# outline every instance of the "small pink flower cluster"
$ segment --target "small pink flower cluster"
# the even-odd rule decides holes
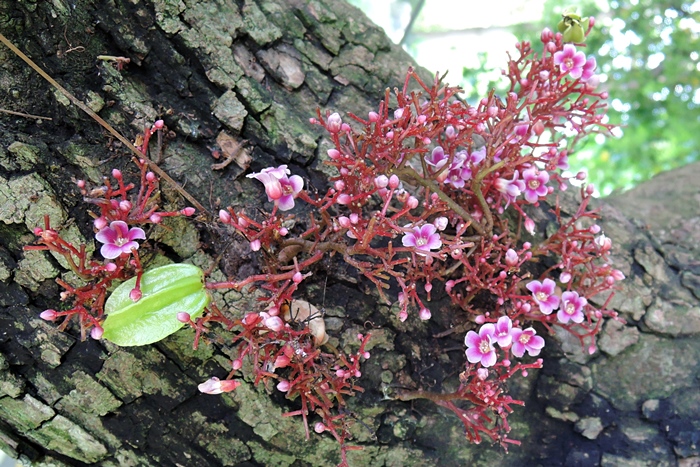
[[[479,363],[486,368],[494,366],[497,361],[497,355],[494,344],[498,344],[500,348],[511,351],[517,357],[522,357],[526,351],[531,356],[537,356],[545,345],[544,338],[536,335],[536,331],[531,327],[524,329],[513,327],[513,321],[507,316],[501,316],[496,323],[487,323],[482,325],[478,332],[469,331],[465,337],[466,353],[467,358],[470,363]],[[509,366],[510,362],[504,359],[503,364]]]

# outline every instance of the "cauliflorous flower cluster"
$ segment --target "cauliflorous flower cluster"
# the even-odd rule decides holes
[[[248,358],[255,384],[271,383],[301,407],[286,415],[301,415],[308,435],[310,417],[321,417],[313,425],[315,433],[329,432],[341,445],[342,466],[347,464],[349,425],[344,399],[362,389],[356,384],[369,335],[358,335],[359,350],[348,354],[324,348],[328,339],[322,314],[305,304],[302,319],[293,295],[325,258],[338,257],[376,286],[379,301],[398,304],[397,319],[404,322],[414,313],[423,321],[433,319],[432,294],[447,295],[453,303],[455,316],[468,330],[465,339],[467,361],[457,389],[447,395],[421,390],[396,392],[398,400],[429,399],[453,412],[464,423],[467,439],[478,443],[484,435],[505,447],[511,442],[507,417],[516,401],[507,394],[507,379],[542,366],[542,359],[527,363],[527,357],[537,357],[546,343],[534,328],[549,330],[556,325],[572,333],[592,352],[604,318],[617,316],[607,308],[615,283],[625,276],[610,265],[611,242],[596,223],[597,214],[587,209],[594,187],[582,186],[580,208],[569,218],[562,213],[557,193],[569,188],[568,157],[585,135],[611,129],[604,121],[606,92],[597,90],[596,61],[547,29],[541,35],[543,52],[537,54],[527,40],[517,45],[518,56],[510,59],[504,73],[511,86],[503,99],[492,92],[472,106],[457,98],[460,89],[444,85],[440,76],[427,83],[411,68],[400,91],[386,92],[378,107],[363,116],[318,111],[311,123],[327,130],[327,164],[334,173],[325,194],[305,189],[303,179],[286,165],[264,168],[247,176],[262,183],[271,209],[261,216],[230,208],[219,211],[219,220],[247,240],[252,251],[262,251],[263,271],[239,281],[205,282],[206,290],[259,287],[271,294],[265,308],[234,319],[211,302],[200,319],[180,310],[176,318],[196,330],[195,346],[214,321],[234,331],[232,372],[224,379],[213,377],[198,387],[207,395],[233,391],[243,383],[234,377]],[[137,240],[146,240],[145,230],[135,225],[159,222],[164,216],[194,213],[192,207],[176,212],[159,212],[153,198],[158,180],[141,161],[141,189],[132,200],[119,170],[112,173],[118,188],[108,183],[88,194],[84,182],[77,182],[87,200],[100,208],[94,224],[104,261],[88,260],[85,250],[63,241],[52,228],[38,229],[39,246],[27,247],[61,253],[88,285],[78,289],[61,282],[76,305],[68,312],[43,311],[42,319],[79,314],[83,330],[94,325],[98,338],[107,289],[113,280],[137,276],[132,300],[139,300],[139,283],[142,273]],[[533,212],[537,208],[551,211],[557,226],[541,241]],[[306,203],[304,216],[294,216],[297,201]],[[145,132],[144,155],[149,135],[163,128],[162,123]],[[386,295],[392,284],[400,289],[397,297]]]

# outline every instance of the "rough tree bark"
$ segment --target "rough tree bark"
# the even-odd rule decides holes
[[[332,465],[339,460],[335,442],[319,435],[306,442],[298,419],[280,418],[290,403],[245,383],[230,396],[199,395],[195,385],[213,375],[225,376],[230,366],[225,343],[216,342],[192,352],[192,335],[185,330],[153,346],[124,349],[89,340],[81,343],[75,328],[62,333],[37,317],[41,310],[56,306],[59,289],[53,280],[66,272],[50,255],[21,252],[46,212],[77,240],[91,235],[89,219],[71,179],[84,178],[97,184],[112,166],[126,167],[130,156],[95,124],[4,47],[0,49],[0,108],[39,117],[0,113],[0,418],[0,449],[39,465]],[[564,336],[549,337],[544,369],[521,381],[512,391],[527,404],[513,413],[513,437],[524,442],[506,454],[498,447],[468,445],[457,420],[426,403],[407,404],[386,398],[393,384],[440,385],[454,376],[465,358],[459,347],[463,336],[434,340],[430,329],[399,325],[352,274],[328,267],[305,292],[318,304],[324,299],[333,333],[355,333],[362,322],[377,328],[375,346],[360,383],[367,389],[351,406],[363,424],[356,424],[356,441],[366,449],[352,454],[353,465],[670,465],[700,463],[700,393],[697,383],[700,372],[700,190],[698,165],[662,176],[600,205],[605,233],[615,241],[615,264],[628,276],[613,303],[628,323],[607,322],[596,355],[586,355]],[[317,107],[367,114],[388,87],[400,86],[411,60],[357,10],[341,2],[321,0],[52,0],[0,0],[0,30],[76,96],[131,138],[160,116],[172,131],[161,166],[212,212],[225,205],[256,206],[260,192],[235,164],[214,172],[210,148],[222,130],[250,142],[254,168],[285,162],[323,190],[323,168],[319,158],[325,141],[307,121]],[[153,235],[163,256],[208,265],[222,252],[219,277],[246,275],[255,265],[245,246],[201,218],[199,222],[175,222]],[[123,71],[95,58],[99,55],[125,56],[132,61]],[[231,292],[219,299],[243,308],[250,299]],[[179,202],[166,186],[162,197]],[[546,211],[540,220],[545,235]]]

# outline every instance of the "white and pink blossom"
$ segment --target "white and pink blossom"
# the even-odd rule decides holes
[[[287,176],[291,173],[285,164],[275,168],[265,168],[260,172],[247,175],[248,178],[254,178],[263,183],[269,201],[275,203],[281,211],[291,210],[294,206],[294,199],[303,188],[303,179],[297,175]]]
[[[527,289],[531,291],[535,301],[539,306],[541,312],[546,315],[550,314],[559,307],[560,299],[555,293],[555,289],[556,283],[552,280],[547,278],[541,282],[536,280],[529,282],[526,286]]]
[[[442,242],[434,224],[426,224],[420,227],[413,227],[412,231],[405,234],[402,239],[402,244],[407,247],[415,247],[418,251],[419,254],[424,253],[431,250],[438,249],[442,246]]]
[[[582,76],[586,62],[586,55],[581,51],[577,51],[575,46],[571,44],[565,44],[562,51],[554,52],[554,63],[559,66],[562,74],[570,74],[572,78],[577,79]]]
[[[146,238],[145,233],[141,228],[135,227],[130,229],[125,221],[114,221],[110,223],[109,227],[105,227],[94,236],[98,241],[104,244],[100,251],[103,257],[107,259],[113,259],[117,258],[122,254],[130,254],[132,250],[138,250],[139,244],[134,240]]]
[[[523,179],[525,187],[524,192],[524,197],[528,202],[533,204],[537,202],[539,198],[548,194],[548,189],[546,184],[549,180],[549,174],[545,171],[540,171],[534,166],[523,171]]]
[[[470,363],[480,363],[484,367],[491,367],[497,362],[497,356],[493,345],[495,330],[495,326],[491,323],[487,323],[481,327],[478,334],[474,331],[469,331],[465,337],[465,344],[467,347],[466,353],[467,359]]]
[[[571,321],[575,323],[579,323],[583,322],[584,318],[583,308],[587,305],[587,301],[584,297],[580,297],[576,291],[562,292],[560,311],[559,309],[557,316],[558,320],[562,323],[567,323]]]
[[[531,327],[524,330],[518,328],[514,328],[511,333],[513,341],[511,349],[512,353],[517,357],[522,357],[526,351],[527,351],[530,356],[537,356],[545,344],[544,340],[541,336],[537,336],[534,328]]]

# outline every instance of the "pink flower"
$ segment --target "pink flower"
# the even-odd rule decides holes
[[[519,180],[519,172],[516,169],[511,180],[503,178],[498,178],[495,183],[495,188],[500,192],[506,195],[507,200],[507,205],[514,202],[519,195],[525,190],[525,183],[521,180]]]
[[[524,195],[526,200],[530,203],[536,203],[541,196],[545,196],[549,193],[546,184],[549,180],[549,174],[545,171],[539,171],[537,168],[533,167],[523,171],[523,178],[525,185]]]
[[[139,244],[134,240],[146,238],[145,233],[142,229],[137,227],[129,229],[127,223],[123,221],[112,221],[109,227],[105,227],[94,236],[99,242],[104,243],[100,251],[103,257],[107,259],[114,259],[118,257],[122,254],[130,254],[132,249],[137,251]]]
[[[265,168],[260,172],[247,175],[248,178],[254,178],[261,182],[265,186],[265,190],[268,197],[268,201],[275,202],[280,210],[285,211],[292,209],[294,206],[294,199],[303,188],[303,179],[297,175],[287,177],[291,172],[288,170],[286,165],[282,165],[276,168]]]
[[[578,293],[574,291],[570,292],[563,292],[561,307],[557,314],[558,320],[562,323],[568,323],[570,319],[573,323],[580,323],[584,320],[583,307],[587,305],[587,300],[583,297],[579,297]]]
[[[220,394],[224,392],[229,392],[235,390],[241,383],[237,380],[220,380],[216,377],[213,377],[205,382],[198,385],[199,391],[206,394]]]
[[[559,307],[560,298],[555,293],[555,282],[550,279],[543,279],[545,280],[541,283],[535,280],[528,283],[526,287],[532,292],[535,301],[539,306],[541,312],[546,315],[550,314]]]
[[[266,312],[260,312],[260,316],[263,320],[264,326],[273,331],[278,332],[284,328],[284,323],[279,316],[272,316]]]
[[[581,77],[582,81],[587,81],[594,76],[594,72],[597,66],[595,57],[592,56],[588,58],[583,66],[583,69]]]
[[[440,236],[436,231],[436,227],[432,224],[426,224],[421,227],[413,227],[413,231],[405,234],[402,239],[403,245],[407,247],[415,247],[418,251],[421,255],[421,250],[425,252],[435,249],[439,249],[442,245],[442,241],[440,240]]]
[[[511,345],[512,339],[511,333],[512,327],[512,323],[511,319],[507,316],[501,316],[498,320],[495,326],[494,336],[498,344],[501,348],[505,348]]]
[[[469,331],[465,337],[465,344],[467,347],[466,354],[467,358],[470,363],[480,363],[485,367],[493,366],[497,362],[497,357],[493,343],[495,330],[495,326],[491,323],[487,323],[481,327],[478,334],[473,331]]]
[[[517,328],[512,329],[511,333],[513,341],[513,344],[511,348],[512,353],[517,357],[522,357],[526,350],[530,356],[537,356],[542,348],[544,347],[544,340],[541,336],[536,336],[536,331],[531,327],[524,330]]]
[[[558,52],[554,53],[554,63],[560,66],[561,74],[570,74],[572,78],[577,79],[581,77],[584,70],[584,66],[586,63],[586,57],[584,53],[580,51],[576,52],[576,47],[572,44],[565,44],[563,50]]]
[[[425,162],[432,167],[434,167],[436,171],[446,164],[448,157],[444,152],[443,148],[440,146],[435,147],[430,155],[425,154],[424,158]]]

